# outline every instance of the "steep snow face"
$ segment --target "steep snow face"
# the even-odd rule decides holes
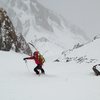
[[[86,35],[84,31],[83,31],[79,28],[75,27],[75,26],[70,24],[62,18],[63,17],[59,15],[48,9],[43,6],[36,0],[6,0],[6,2],[5,2],[2,0],[5,6],[4,7],[7,11],[9,15],[12,20],[17,32],[23,34],[27,41],[28,42],[32,41],[33,43],[35,42],[35,44],[38,48],[39,47],[41,43],[41,47],[44,44],[45,47],[49,47],[46,49],[48,50],[52,49],[47,45],[53,44],[51,45],[58,48],[56,49],[65,49],[72,48],[75,44],[79,43],[83,43],[89,41],[89,39]],[[40,41],[42,37],[43,40],[43,38],[47,40],[46,42],[44,41]],[[38,42],[36,42],[37,40],[38,40]],[[51,51],[55,52],[52,50],[51,50]],[[6,9],[5,7],[6,5]]]
[[[86,38],[84,31],[81,30],[77,28],[76,29],[74,25],[69,25],[69,23],[64,20],[60,15],[58,15],[55,13],[51,11],[43,6],[36,0],[13,0],[15,1],[11,0],[6,0],[6,2],[3,1],[8,8],[8,12],[10,16],[11,18],[12,16],[12,21],[13,19],[15,24],[15,21],[17,26],[16,28],[21,32],[23,32],[23,29],[21,27],[25,28],[24,29],[28,27],[29,27],[28,30],[30,27],[31,26],[37,30],[39,31],[40,30],[44,29],[50,32],[54,32],[55,30],[54,31],[54,26],[56,26],[60,31],[60,29],[63,30],[65,29],[66,31],[66,27],[67,26],[67,30],[68,30],[68,26],[70,26],[69,30],[73,32],[71,33],[80,33],[82,36],[81,32],[82,33],[84,34],[84,38]],[[22,26],[25,25],[25,27]],[[5,9],[7,9],[6,7]],[[15,20],[16,18],[16,22]],[[65,23],[66,25],[65,27]]]
[[[24,0],[17,1],[19,0],[12,1],[14,0],[10,0],[8,7],[8,10],[9,14],[12,18],[12,20],[15,19],[17,20],[13,22],[16,23],[17,29],[21,32],[25,34],[25,33],[27,34],[31,28],[31,26],[33,30],[35,29],[37,31],[41,31],[45,30],[50,32],[54,32],[53,26],[51,25],[55,24],[56,27],[62,27],[60,19],[51,11],[42,6],[42,5],[35,0],[26,0],[22,1]],[[23,29],[27,28],[26,29],[26,30]]]

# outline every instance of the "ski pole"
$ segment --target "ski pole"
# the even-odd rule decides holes
[[[27,60],[25,60],[25,62],[28,72],[30,72],[29,68],[28,67]]]

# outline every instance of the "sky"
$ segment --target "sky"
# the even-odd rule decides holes
[[[100,0],[37,0],[40,2],[45,6],[50,9],[62,15],[63,17],[64,15],[64,18],[73,24],[74,24],[78,26],[82,29],[88,34],[90,34],[90,36],[94,34],[99,34],[100,32]]]

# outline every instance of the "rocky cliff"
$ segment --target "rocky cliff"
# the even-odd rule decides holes
[[[32,53],[30,48],[28,44],[26,42],[24,38],[21,33],[16,33],[15,29],[13,25],[13,24],[8,16],[6,11],[2,8],[0,8],[0,50],[8,51],[13,50],[16,52],[20,52],[30,55]]]

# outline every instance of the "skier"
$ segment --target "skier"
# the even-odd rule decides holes
[[[97,64],[92,67],[94,68],[92,68],[96,76],[100,75],[100,64]]]
[[[45,74],[45,72],[43,68],[42,67],[42,66],[45,61],[44,57],[37,51],[36,50],[33,54],[33,56],[29,57],[23,58],[23,60],[30,60],[28,59],[32,60],[31,59],[35,60],[35,62],[37,65],[34,69],[35,72],[38,76],[40,74],[38,70],[41,70],[41,73],[44,74]]]

